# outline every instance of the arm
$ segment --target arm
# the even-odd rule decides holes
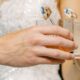
[[[80,0],[60,0],[60,7],[59,5],[60,9],[60,12],[63,20],[68,17],[64,15],[64,10],[65,8],[69,8],[73,9],[73,10],[77,15],[78,16],[77,20],[80,20]]]

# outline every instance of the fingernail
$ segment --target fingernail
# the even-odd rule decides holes
[[[69,34],[72,41],[74,41],[74,38],[72,33]]]
[[[75,42],[74,46],[75,44],[75,49],[79,48],[78,47],[78,46]]]

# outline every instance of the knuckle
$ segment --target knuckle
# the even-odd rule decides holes
[[[68,38],[72,39],[73,37],[72,33],[67,29],[64,29],[67,39]]]
[[[56,49],[54,49],[54,57],[59,57],[60,55],[60,51]]]
[[[38,54],[38,49],[36,47],[32,47],[31,50],[33,54],[34,52],[34,56],[37,52]]]
[[[45,60],[38,59],[35,61],[39,64],[41,64],[45,62]]]
[[[34,42],[35,44],[39,44],[41,40],[41,37],[38,36],[34,38]]]
[[[68,30],[66,30],[67,36],[70,37],[71,37],[72,33]]]
[[[59,26],[58,27],[57,25],[56,30],[62,30],[63,28]]]
[[[61,37],[56,37],[57,44],[60,46],[63,44],[63,41]]]
[[[32,29],[30,30],[34,32],[38,31],[39,27],[34,26],[29,29]]]
[[[54,29],[56,33],[59,31],[59,27],[55,27]]]
[[[36,58],[34,57],[33,56],[30,60],[29,59],[30,63],[36,62]]]
[[[41,35],[37,33],[38,34],[34,34],[31,38],[31,43],[35,44],[39,44],[41,40]]]
[[[73,43],[73,48],[76,49],[78,48],[78,46],[74,41]]]
[[[55,51],[57,55],[58,54],[60,53],[60,50],[57,50]]]
[[[32,29],[35,30],[38,28],[35,26],[33,26]]]

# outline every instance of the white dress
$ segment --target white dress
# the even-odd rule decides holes
[[[25,28],[29,27],[33,25],[52,25],[51,20],[56,24],[58,24],[58,19],[59,21],[60,15],[59,15],[56,5],[58,4],[54,1],[56,0],[0,0],[0,36],[6,35],[6,33],[14,32],[15,31]],[[16,68],[0,65],[0,80],[60,80],[60,77],[58,75],[58,65],[39,65],[32,67],[20,68]],[[43,15],[41,11],[41,8],[45,6],[49,6],[52,11],[52,13],[50,17],[46,20],[43,18]]]

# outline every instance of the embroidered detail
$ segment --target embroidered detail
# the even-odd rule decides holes
[[[64,14],[70,18],[75,17],[73,18],[77,18],[77,14],[71,9],[69,8],[65,8],[64,10]]]
[[[41,13],[43,14],[43,18],[46,20],[49,18],[52,12],[52,10],[47,6],[45,7],[41,7]]]

